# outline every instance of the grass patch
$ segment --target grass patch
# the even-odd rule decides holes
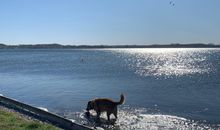
[[[44,123],[37,121],[29,120],[21,117],[17,114],[12,112],[9,112],[5,110],[0,109],[0,130],[57,130],[59,129],[49,124]]]

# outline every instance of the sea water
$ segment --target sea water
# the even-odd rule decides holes
[[[220,49],[210,49],[206,48],[202,49],[190,48],[149,48],[147,49],[51,49],[4,49],[0,50],[0,94],[10,97],[37,107],[46,108],[50,111],[70,119],[75,122],[92,126],[101,127],[105,129],[116,129],[114,130],[132,129],[220,129]],[[87,103],[91,99],[104,97],[118,101],[122,92],[125,96],[126,100],[124,105],[119,106],[118,120],[113,125],[106,123],[106,114],[101,114],[104,123],[98,125],[92,120],[87,119],[84,114]],[[91,112],[93,116],[95,121],[95,112]],[[111,116],[112,120],[115,117]]]

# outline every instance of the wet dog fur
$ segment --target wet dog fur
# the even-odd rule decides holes
[[[112,101],[111,99],[103,98],[95,99],[88,102],[86,110],[87,110],[88,113],[91,110],[95,110],[97,114],[97,119],[100,119],[100,115],[102,112],[106,112],[107,114],[108,121],[110,121],[110,115],[113,114],[117,120],[117,106],[123,104],[125,102],[125,98],[123,94],[122,94],[119,102]]]

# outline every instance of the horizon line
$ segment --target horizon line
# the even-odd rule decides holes
[[[174,43],[158,44],[91,44],[93,45],[89,44],[91,45],[87,44],[70,44],[54,43],[44,43],[30,44],[32,43],[28,44],[13,44],[1,43],[0,41],[0,45],[13,46],[28,46],[43,45],[54,45],[69,46],[154,46],[159,45],[157,46],[170,45],[197,45],[195,44],[200,45],[206,45],[219,46],[220,44],[212,43],[211,42],[209,43],[196,42],[190,43]]]

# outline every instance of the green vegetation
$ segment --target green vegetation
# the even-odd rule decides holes
[[[57,130],[59,129],[49,124],[44,123],[37,121],[35,121],[23,118],[24,117],[19,116],[19,114],[11,112],[5,111],[7,110],[0,109],[0,129],[3,130]]]

